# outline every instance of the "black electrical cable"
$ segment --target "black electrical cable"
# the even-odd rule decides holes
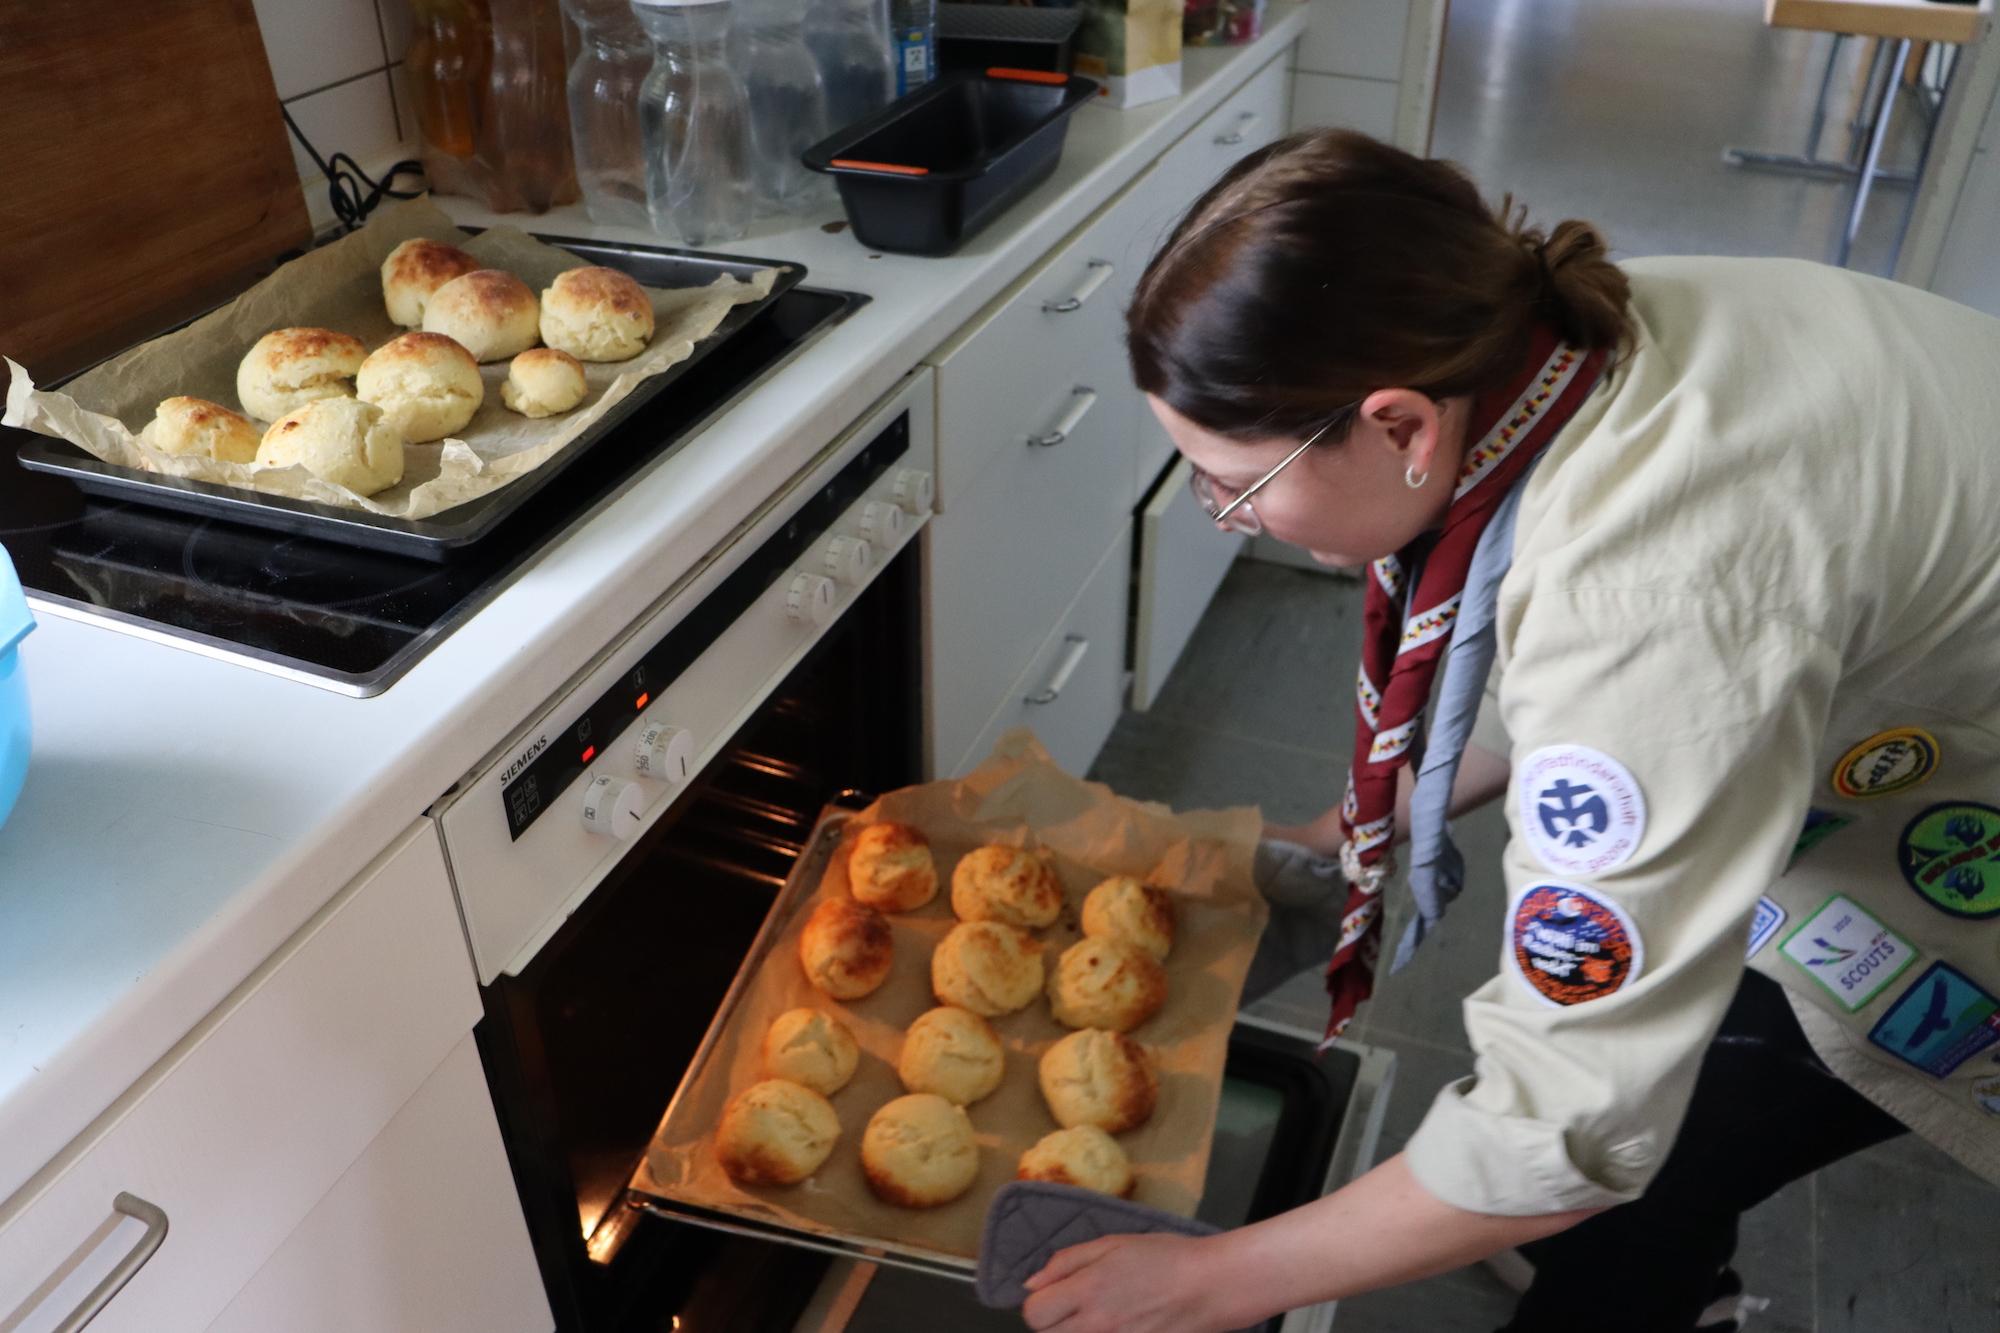
[[[368,176],[348,153],[338,152],[324,158],[303,133],[288,109],[281,105],[281,111],[291,132],[326,177],[331,209],[346,231],[356,230],[383,198],[406,199],[417,198],[424,189],[398,189],[393,185],[399,176],[409,175],[422,177],[423,168],[419,161],[406,159],[393,164],[380,181]]]

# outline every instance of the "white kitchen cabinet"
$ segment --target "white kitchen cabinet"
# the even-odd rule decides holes
[[[554,1325],[525,1228],[474,1041],[468,1034],[235,1299],[208,1333],[527,1333],[545,1333]]]
[[[143,1226],[114,1212],[114,1202],[133,1198],[164,1212],[165,1239],[90,1325],[93,1333],[165,1333],[206,1328],[473,1026],[480,1008],[436,829],[426,820],[399,837],[370,870],[338,895],[12,1201],[0,1226],[0,1328],[22,1333],[56,1327],[122,1258],[142,1247]],[[518,1254],[488,1257],[495,1268],[532,1262],[523,1244]]]
[[[1060,768],[1080,774],[1089,768],[1117,720],[1123,703],[1124,643],[1131,551],[1131,525],[1129,521],[990,719],[958,760],[943,770],[953,775],[969,771],[988,755],[1000,736],[1014,727],[1031,727]]]
[[[1190,464],[1183,459],[1166,471],[1141,513],[1138,524],[1139,557],[1136,583],[1131,707],[1142,710],[1150,708],[1235,559],[1247,542],[1242,536],[1221,531],[1201,508],[1189,487]]]

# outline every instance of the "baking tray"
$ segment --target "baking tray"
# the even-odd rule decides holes
[[[218,484],[150,473],[105,462],[62,439],[27,433],[16,454],[23,468],[67,478],[87,493],[113,500],[134,502],[306,538],[442,562],[482,540],[618,426],[673,385],[807,276],[799,264],[723,256],[683,249],[535,234],[535,238],[596,264],[619,269],[648,287],[702,287],[725,275],[745,280],[766,269],[778,274],[765,298],[735,307],[686,359],[641,383],[575,439],[538,466],[505,486],[424,519],[406,519]]]

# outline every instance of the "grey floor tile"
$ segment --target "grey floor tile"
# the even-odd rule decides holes
[[[1751,1326],[1752,1333],[1816,1333],[1814,1228],[1815,1183],[1810,1177],[1787,1187],[1742,1218],[1734,1265],[1749,1292],[1772,1302]]]
[[[1288,822],[1312,818],[1338,799],[1345,776],[1344,761],[1155,716],[1127,711],[1119,720],[1089,775],[1130,797],[1163,802],[1176,809],[1259,805],[1267,821]]]
[[[1467,1268],[1414,1284],[1352,1298],[1339,1304],[1333,1324],[1339,1333],[1490,1333],[1510,1320],[1517,1297],[1482,1268]]]
[[[2000,1328],[2000,1191],[1963,1171],[1955,1175],[1898,1169],[1896,1157],[1877,1148],[1825,1169],[1818,1178],[1819,1333],[1996,1333]]]
[[[1428,1111],[1438,1092],[1447,1084],[1473,1071],[1473,1057],[1465,1052],[1366,1036],[1361,1039],[1367,1044],[1394,1051],[1397,1065],[1376,1160],[1385,1160],[1402,1149]]]

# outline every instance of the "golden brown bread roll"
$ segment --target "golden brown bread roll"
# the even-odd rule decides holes
[[[469,423],[483,401],[484,385],[476,362],[467,350],[445,335],[418,331],[402,334],[372,352],[360,367],[356,380],[356,397],[382,408],[385,421],[408,442],[429,442],[455,435]]]
[[[1164,962],[1171,950],[1175,935],[1175,917],[1171,896],[1164,890],[1146,886],[1133,877],[1115,876],[1100,882],[1085,898],[1081,915],[1082,930],[1087,937],[1115,940],[1138,947],[1158,961]]]
[[[260,431],[248,419],[210,400],[177,395],[160,401],[154,419],[142,430],[140,438],[153,449],[169,455],[205,457],[232,463],[251,463],[255,458],[260,438]]]
[[[989,1018],[1014,1012],[1033,1002],[1044,978],[1043,950],[1038,941],[1026,932],[995,921],[965,922],[953,928],[937,946],[932,955],[932,989],[940,1003],[955,1006]]]
[[[929,843],[921,832],[906,824],[885,821],[864,827],[855,838],[848,865],[849,890],[857,901],[885,912],[907,912],[926,905],[936,895],[939,880]]]
[[[302,466],[315,477],[366,497],[399,483],[405,466],[402,437],[384,421],[381,409],[349,396],[315,400],[280,417],[262,436],[255,461],[262,466]]]
[[[997,845],[978,848],[961,858],[952,875],[952,904],[955,914],[964,921],[991,920],[1029,929],[1041,929],[1055,922],[1063,903],[1061,884],[1048,860],[1039,852]]]
[[[800,940],[800,959],[811,984],[835,999],[850,1000],[865,996],[879,987],[890,973],[893,960],[893,937],[887,921],[874,910],[847,900],[829,899],[822,901],[809,918]]]
[[[425,307],[434,292],[450,281],[480,268],[480,263],[471,255],[455,246],[429,239],[416,238],[402,242],[391,251],[380,269],[385,306],[392,323],[408,328],[421,327]]]
[[[727,1105],[717,1131],[715,1150],[722,1168],[735,1181],[746,1184],[783,1185],[797,1183],[812,1175],[830,1154],[841,1131],[836,1113],[823,1096],[807,1087],[777,1078],[756,1083],[736,1095]]]
[[[778,1016],[767,1032],[763,1047],[765,1071],[770,1077],[798,1083],[828,1097],[847,1084],[857,1068],[859,1048],[848,1027],[823,1010],[797,1007]]]
[[[535,345],[538,337],[538,305],[535,295],[519,278],[502,270],[480,269],[448,281],[433,293],[423,312],[422,330],[442,334],[457,341],[481,363],[507,359]]]
[[[274,330],[262,336],[239,363],[236,385],[239,401],[250,416],[270,423],[313,400],[352,395],[351,383],[367,353],[359,338],[324,328],[297,327]]]
[[[960,1105],[969,1105],[992,1093],[1001,1084],[1005,1071],[1005,1051],[988,1020],[965,1009],[948,1006],[933,1009],[920,1016],[907,1030],[896,1069],[906,1091],[934,1093]]]
[[[619,270],[596,266],[571,269],[559,274],[542,294],[539,330],[543,342],[587,362],[623,361],[638,355],[649,344],[656,327],[651,299],[638,282]]]
[[[1108,1133],[1122,1133],[1143,1123],[1152,1115],[1158,1097],[1158,1078],[1149,1056],[1138,1043],[1120,1033],[1087,1028],[1061,1039],[1042,1056],[1038,1071],[1039,1086],[1052,1115],[1065,1128],[1091,1124]]]
[[[868,1122],[862,1141],[862,1160],[865,1177],[872,1191],[886,1202],[912,1208],[937,1206],[962,1196],[975,1182],[979,1172],[979,1155],[973,1129],[964,1109],[938,1095],[919,1093],[898,1098],[881,1107]]]
[[[568,353],[552,348],[531,348],[515,356],[510,363],[508,378],[500,390],[503,404],[508,408],[528,418],[542,418],[567,412],[577,406],[587,394],[588,386],[582,364]]]
[[[1057,1021],[1071,1028],[1105,1028],[1123,1032],[1136,1028],[1154,1016],[1165,1003],[1167,984],[1164,969],[1148,953],[1118,940],[1084,938],[1063,953],[1050,974],[1048,984],[1052,1012]]]
[[[1044,1181],[1072,1185],[1120,1197],[1130,1197],[1136,1183],[1127,1154],[1114,1139],[1094,1125],[1084,1124],[1051,1132],[1022,1154],[1017,1169],[1017,1179]]]

